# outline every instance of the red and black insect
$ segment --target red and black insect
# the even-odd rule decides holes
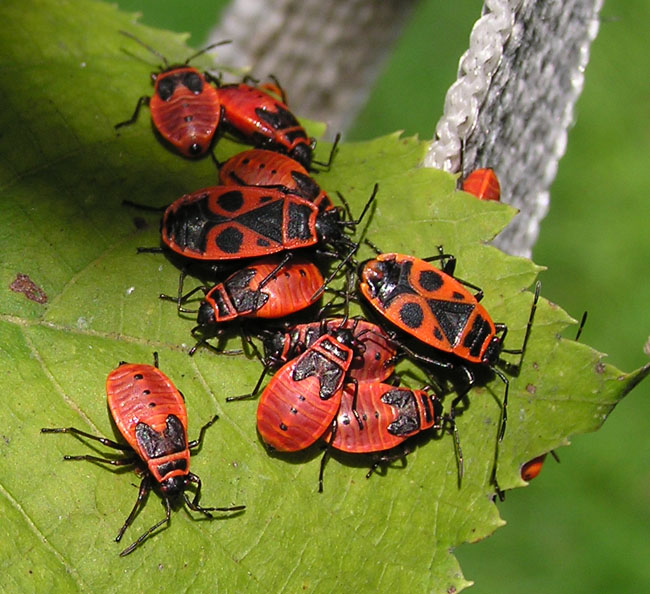
[[[171,250],[185,257],[197,260],[223,261],[266,256],[283,251],[330,245],[343,260],[351,256],[358,247],[345,234],[346,230],[358,225],[376,195],[376,186],[360,217],[355,221],[343,220],[340,210],[335,208],[321,212],[315,204],[303,198],[274,189],[249,186],[213,186],[183,196],[166,208],[161,225],[162,241]]]
[[[462,186],[463,191],[467,192],[483,200],[500,201],[500,186],[499,181],[493,169],[487,168],[483,168],[472,171],[464,180]]]
[[[328,430],[339,408],[344,387],[349,380],[347,374],[354,356],[354,334],[348,330],[341,329],[331,334],[323,335],[299,356],[286,364],[277,371],[263,391],[257,408],[257,429],[264,442],[272,449],[284,452],[299,451],[312,445]]]
[[[349,386],[343,392],[341,404],[330,431],[323,437],[329,448],[352,454],[373,454],[374,462],[367,476],[368,478],[380,464],[403,457],[407,451],[395,452],[408,438],[428,429],[439,430],[443,425],[442,408],[440,402],[427,386],[419,391],[378,382],[360,382],[356,388]],[[323,459],[321,466],[320,484],[322,488]],[[362,428],[357,421],[357,416],[361,418]]]
[[[283,192],[296,195],[313,203],[322,211],[334,208],[332,201],[300,163],[284,154],[262,149],[251,149],[237,154],[224,163],[219,170],[219,179],[221,184],[243,186],[248,185],[275,188]]]
[[[198,332],[205,334],[223,324],[237,320],[253,318],[262,320],[283,318],[303,310],[317,301],[324,282],[323,277],[318,267],[312,262],[301,256],[283,255],[274,255],[256,261],[232,273],[227,279],[211,288],[200,286],[182,296],[184,273],[180,276],[178,298],[162,295],[161,298],[176,301],[179,313],[197,313],[197,326],[192,331],[193,336]],[[183,307],[184,303],[198,291],[203,291],[205,295],[198,310],[190,310]],[[204,344],[206,339],[201,339],[198,344]],[[195,352],[196,346],[189,353]]]
[[[218,90],[219,99],[223,107],[223,125],[230,133],[244,141],[258,147],[282,152],[294,159],[307,169],[311,166],[314,141],[309,138],[305,130],[285,104],[259,88],[244,83],[221,86]]]
[[[446,370],[458,369],[465,374],[467,382],[452,403],[451,414],[475,381],[473,366],[483,366],[492,370],[505,384],[499,440],[503,437],[506,423],[509,380],[505,374],[495,366],[502,352],[523,355],[530,332],[539,294],[538,282],[522,347],[516,350],[503,349],[503,341],[507,333],[507,325],[494,323],[486,310],[479,302],[482,297],[482,291],[472,294],[467,287],[478,288],[452,277],[456,259],[445,254],[430,259],[447,259],[440,270],[427,261],[406,255],[387,253],[360,265],[360,292],[378,314],[407,335],[413,337],[434,351],[425,356],[409,351],[418,361]]]
[[[348,372],[349,377],[360,382],[370,381],[379,382],[384,381],[393,375],[396,364],[400,357],[397,351],[397,346],[381,327],[362,319],[352,319],[333,318],[324,320],[300,324],[286,330],[268,331],[262,335],[265,363],[271,369],[279,367],[302,353],[322,336],[339,328],[351,330],[358,346]]]
[[[435,395],[429,392],[428,388],[416,390],[378,382],[360,382],[356,390],[350,385],[344,390],[339,410],[335,420],[336,426],[324,439],[335,449],[349,453],[374,453],[388,451],[403,443],[407,438],[432,427],[439,430],[442,421],[441,406]],[[363,424],[363,428],[359,427],[352,409],[355,392],[356,392],[356,404],[355,409]]]
[[[153,97],[143,96],[139,98],[134,112],[131,118],[115,125],[115,129],[135,123],[142,105],[149,106],[154,127],[161,137],[183,155],[190,158],[203,157],[210,149],[222,115],[222,106],[217,89],[210,84],[212,77],[207,73],[203,73],[188,65],[191,60],[211,49],[226,42],[213,44],[198,52],[179,65],[170,65],[164,56],[129,33],[122,33],[139,43],[162,60],[163,64],[159,72],[151,73],[154,90]]]
[[[190,462],[190,450],[200,446],[206,430],[218,419],[216,415],[201,428],[198,440],[187,442],[187,415],[183,396],[167,376],[158,369],[157,353],[153,353],[155,366],[123,363],[108,375],[106,383],[108,406],[116,426],[127,443],[119,443],[109,439],[93,435],[73,427],[40,429],[44,433],[68,433],[98,441],[103,445],[126,452],[124,458],[104,458],[91,455],[65,456],[63,460],[85,460],[117,466],[136,465],[139,474],[142,478],[136,502],[115,540],[119,542],[145,501],[152,487],[158,488],[165,504],[166,517],[141,534],[120,556],[129,554],[156,530],[170,521],[172,501],[181,496],[188,508],[211,518],[211,511],[239,511],[245,509],[243,505],[228,507],[203,507],[199,505],[201,490],[201,479],[189,470]],[[191,482],[197,486],[193,499],[189,498],[186,491]]]

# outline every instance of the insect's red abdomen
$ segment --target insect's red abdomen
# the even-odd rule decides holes
[[[187,446],[187,418],[185,405],[182,395],[165,374],[155,367],[143,364],[123,364],[108,375],[106,383],[108,405],[116,425],[126,441],[146,463],[151,473],[158,482],[173,476],[186,475],[189,471],[189,450]]]

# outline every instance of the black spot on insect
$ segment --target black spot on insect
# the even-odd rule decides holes
[[[241,209],[244,202],[243,194],[239,191],[229,191],[231,192],[226,192],[220,195],[217,200],[217,204],[222,208],[228,212],[235,212]]]
[[[170,75],[159,80],[157,87],[157,92],[160,98],[164,101],[168,101],[173,94],[176,86],[176,82]]]
[[[143,375],[138,373],[139,374],[134,374],[134,376],[133,376],[135,380],[141,380],[143,379]]]
[[[280,423],[280,425],[279,426],[282,431],[287,431],[288,429],[288,428],[284,423]]]
[[[416,303],[409,302],[403,305],[399,312],[400,320],[407,326],[414,329],[419,328],[422,324],[424,316],[422,308]]]
[[[232,254],[240,252],[243,242],[243,234],[237,229],[233,227],[228,227],[217,236],[215,242],[218,248],[223,252]]]
[[[182,82],[189,90],[195,94],[200,94],[203,89],[203,83],[201,77],[197,73],[193,72],[186,72],[183,77]]]
[[[433,292],[439,289],[444,283],[442,276],[438,273],[432,270],[425,270],[420,273],[418,280],[420,286],[426,291]]]

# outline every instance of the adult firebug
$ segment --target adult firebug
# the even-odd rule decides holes
[[[284,154],[262,149],[251,149],[237,154],[226,161],[219,169],[219,180],[222,185],[247,185],[269,187],[278,189],[283,192],[296,195],[312,202],[322,210],[328,210],[334,208],[332,201],[300,163]]]
[[[357,226],[367,211],[377,192],[377,185],[357,221],[344,221],[340,210],[336,208],[321,212],[315,204],[298,196],[282,192],[276,189],[250,186],[213,186],[182,196],[165,209],[161,226],[162,241],[168,248],[182,256],[196,260],[223,261],[266,256],[283,251],[330,245],[344,259],[350,257],[358,247],[345,234],[346,230]]]
[[[170,521],[172,502],[180,496],[190,510],[199,512],[211,519],[211,511],[239,511],[246,509],[244,505],[228,507],[203,507],[199,505],[201,490],[201,479],[190,471],[190,450],[200,447],[206,430],[219,418],[215,416],[201,428],[198,439],[188,443],[187,434],[187,415],[183,396],[166,375],[158,369],[158,355],[154,352],[154,365],[122,363],[108,375],[106,382],[108,406],[114,422],[127,444],[116,442],[107,438],[93,435],[73,427],[40,429],[44,433],[68,433],[98,441],[103,445],[125,452],[124,458],[103,458],[92,455],[64,456],[64,460],[85,460],[117,466],[134,465],[142,478],[136,503],[115,539],[118,543],[143,505],[150,490],[155,487],[159,490],[166,508],[166,516],[142,534],[128,547],[122,551],[121,556],[129,554],[156,530]],[[193,499],[189,498],[186,492],[191,482],[197,486]]]
[[[324,335],[300,355],[283,366],[275,374],[262,392],[257,409],[257,429],[264,442],[272,449],[284,452],[299,451],[312,445],[326,432],[338,411],[344,387],[348,381],[347,372],[354,356],[353,334],[349,330],[341,329],[331,334]]]
[[[221,102],[216,88],[210,84],[211,76],[188,65],[191,60],[211,49],[226,42],[220,42],[207,47],[188,58],[184,64],[171,65],[163,55],[129,33],[122,31],[121,33],[136,41],[162,60],[163,64],[159,71],[151,74],[154,90],[153,97],[143,96],[139,98],[133,115],[127,120],[115,125],[115,129],[135,123],[142,105],[149,106],[154,127],[162,139],[172,146],[181,154],[190,158],[203,157],[210,149],[222,115]]]
[[[360,265],[359,289],[366,301],[384,320],[429,348],[430,354],[424,356],[411,352],[420,361],[441,369],[462,371],[466,378],[466,385],[452,402],[452,417],[456,406],[475,382],[474,365],[490,368],[505,384],[499,439],[503,437],[506,424],[509,380],[496,365],[501,353],[505,352],[523,355],[532,325],[540,288],[537,284],[524,339],[520,350],[503,349],[503,341],[507,333],[506,324],[495,324],[484,307],[479,302],[483,292],[472,293],[467,287],[476,288],[453,277],[455,259],[444,254],[433,259],[447,258],[441,270],[429,262],[407,255],[390,253],[381,255]]]
[[[257,147],[283,152],[307,169],[311,167],[314,141],[308,137],[305,130],[285,104],[260,88],[244,83],[223,85],[218,88],[219,99],[223,108],[223,126],[234,136]]]
[[[498,178],[493,169],[487,168],[481,168],[473,171],[466,177],[462,184],[463,191],[467,192],[483,200],[500,201],[500,186]]]

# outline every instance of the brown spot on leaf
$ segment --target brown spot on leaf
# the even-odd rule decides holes
[[[601,361],[599,361],[595,366],[595,371],[596,373],[601,374],[605,372],[605,364]]]
[[[23,293],[27,299],[40,304],[46,304],[48,300],[47,294],[37,285],[31,280],[29,276],[21,273],[18,273],[15,279],[9,286],[10,290],[19,293]]]
[[[530,394],[535,394],[537,390],[536,386],[532,384],[528,383],[530,384],[527,384],[526,389]]]

